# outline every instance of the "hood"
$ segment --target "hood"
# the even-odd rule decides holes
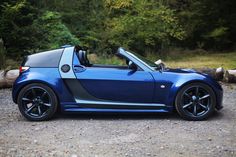
[[[198,73],[196,70],[192,69],[179,69],[181,68],[173,69],[169,68],[164,70],[166,71],[164,72],[168,72],[179,73]]]

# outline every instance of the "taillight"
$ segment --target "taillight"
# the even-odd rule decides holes
[[[20,66],[19,71],[20,74],[25,71],[29,69],[31,67]]]

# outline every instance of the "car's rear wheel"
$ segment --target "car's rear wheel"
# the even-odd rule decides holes
[[[55,94],[52,89],[45,85],[40,83],[33,83],[24,87],[19,93],[17,101],[19,109],[23,116],[29,120],[34,121],[41,121],[50,119],[55,113],[57,109],[58,103],[57,98]]]
[[[192,83],[183,87],[178,93],[176,98],[175,105],[177,111],[182,118],[189,120],[203,120],[207,118],[214,112],[216,103],[216,98],[212,88],[207,85],[203,83]]]

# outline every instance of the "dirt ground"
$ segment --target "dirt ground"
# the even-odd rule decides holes
[[[216,112],[211,118],[206,121],[201,121],[195,122],[182,120],[176,113],[172,114],[88,114],[60,115],[56,116],[53,120],[44,122],[28,122],[21,116],[16,105],[12,102],[10,89],[0,90],[0,157],[13,156],[57,156],[80,157],[106,157],[125,156],[129,157],[150,156],[156,156],[167,157],[171,156],[178,157],[189,157],[210,156],[208,157],[236,156],[236,85],[223,85],[224,91],[224,107],[220,112]]]

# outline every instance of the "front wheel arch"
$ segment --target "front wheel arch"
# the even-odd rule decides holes
[[[177,91],[176,91],[174,96],[174,100],[172,104],[174,108],[175,109],[176,109],[175,106],[175,101],[178,94],[181,89],[190,84],[195,83],[201,83],[206,85],[210,87],[213,91],[215,96],[217,96],[216,93],[213,88],[211,84],[210,86],[210,84],[200,80],[192,80],[194,81],[190,81],[186,82],[179,87]]]
[[[203,120],[207,119],[215,110],[217,102],[216,95],[214,88],[210,87],[212,86],[206,83],[207,82],[199,81],[193,81],[186,83],[181,86],[176,93],[175,100],[174,98],[174,103],[173,105],[176,112],[183,118],[187,120],[195,120],[193,121]],[[181,95],[182,95],[186,92],[184,91],[193,88],[195,88],[198,83],[199,85],[198,89],[199,88],[201,88],[206,91],[210,94],[212,94],[209,96],[214,96],[210,98],[209,101],[211,100],[212,103],[208,105],[212,106],[206,111],[205,112],[203,115],[198,115],[200,116],[194,115],[188,116],[185,114],[183,114],[183,111],[186,110],[181,104],[182,104],[181,102],[183,98]],[[199,105],[199,103],[202,104],[203,102],[195,102],[197,104],[194,105],[200,106]],[[191,100],[192,104],[194,103],[194,102],[194,100]],[[195,94],[192,96],[195,96],[196,92]],[[194,86],[191,86],[192,85]],[[196,106],[194,107],[195,108]]]

